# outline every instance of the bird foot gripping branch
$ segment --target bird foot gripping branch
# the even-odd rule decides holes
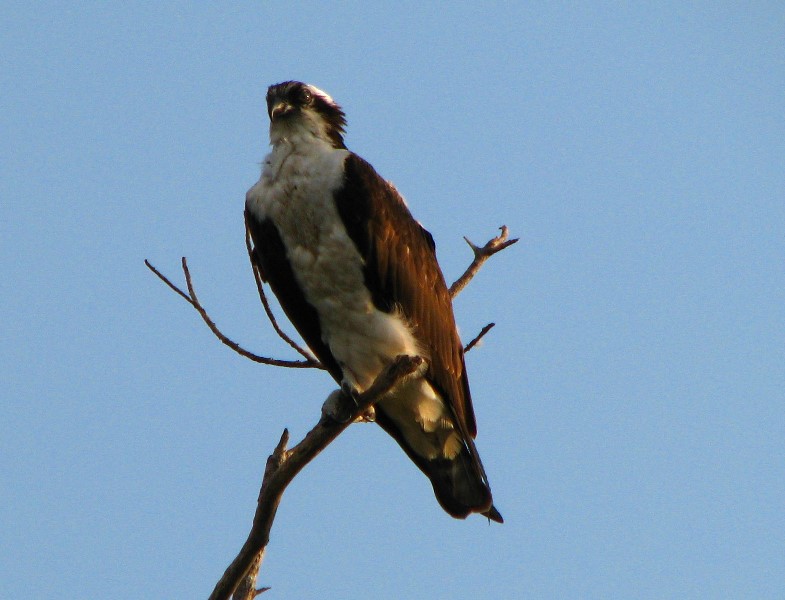
[[[323,404],[321,410],[322,418],[336,423],[343,424],[351,422],[375,422],[375,410],[373,406],[370,406],[357,417],[353,419],[353,413],[357,410],[359,403],[359,394],[355,389],[353,394],[347,392],[344,388],[332,391]]]
[[[345,424],[351,422],[375,422],[376,418],[375,403],[381,400],[397,386],[411,378],[422,377],[427,369],[427,361],[421,357],[417,356],[400,355],[385,368],[367,390],[361,392],[345,380],[341,382],[341,388],[334,391],[328,396],[322,406],[322,417],[340,424]]]

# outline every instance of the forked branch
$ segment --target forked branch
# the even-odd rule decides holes
[[[227,599],[234,594],[235,600],[251,600],[268,588],[255,589],[256,580],[278,506],[286,488],[300,470],[333,441],[349,424],[362,415],[384,394],[399,381],[426,367],[424,358],[400,356],[378,376],[372,386],[360,395],[355,404],[351,404],[351,417],[343,423],[324,415],[299,444],[287,451],[289,435],[285,429],[276,448],[268,458],[251,531],[239,554],[229,566],[210,596],[210,600]],[[324,368],[322,364],[293,340],[279,327],[265,295],[261,274],[253,261],[250,237],[246,230],[246,245],[252,265],[258,293],[266,314],[276,332],[287,344],[304,357],[301,361],[281,360],[258,355],[243,348],[220,331],[201,304],[195,291],[186,259],[182,257],[182,268],[188,292],[183,291],[145,259],[146,266],[170,288],[194,308],[214,335],[223,343],[239,354],[258,363],[291,368]],[[449,290],[452,298],[461,292],[491,256],[515,243],[517,239],[508,240],[508,228],[502,225],[500,235],[492,239],[482,247],[477,247],[464,237],[474,252],[474,259],[460,278],[453,283]],[[464,351],[470,351],[495,324],[491,323],[483,328],[478,335],[465,346]]]
[[[298,445],[287,451],[289,437],[288,430],[284,431],[276,448],[268,458],[251,530],[245,543],[214,589],[209,600],[227,600],[253,567],[260,554],[266,548],[275,515],[285,489],[297,474],[357,418],[403,378],[408,377],[425,367],[425,361],[420,357],[400,356],[385,369],[368,389],[359,395],[352,409],[350,419],[345,422],[338,422],[325,415]],[[348,403],[353,401],[344,398]]]
[[[474,254],[474,258],[472,262],[466,270],[450,287],[450,294],[453,299],[461,292],[476,274],[485,262],[492,256],[519,241],[518,238],[508,239],[509,231],[506,225],[500,227],[501,233],[489,241],[482,247],[478,247],[465,237],[464,239],[470,247]]]
[[[182,257],[182,269],[185,277],[188,294],[180,289],[147,260],[145,260],[145,265],[160,279],[169,287],[186,301],[197,311],[213,334],[223,343],[239,354],[257,363],[290,368],[325,368],[315,359],[311,358],[301,361],[282,360],[258,355],[245,349],[222,333],[218,328],[198,299],[191,279],[191,275],[187,263],[187,259]],[[270,316],[271,321],[278,330],[274,317]]]
[[[249,232],[246,226],[246,247],[252,267],[259,297],[269,321],[280,338],[302,356],[304,360],[284,360],[259,355],[247,350],[222,333],[200,302],[195,291],[186,258],[182,258],[182,268],[186,283],[187,293],[177,286],[146,259],[145,264],[155,275],[196,310],[210,330],[221,342],[239,354],[257,363],[290,368],[313,368],[324,369],[323,365],[309,352],[298,344],[280,328],[265,294],[261,273],[253,260],[253,250]],[[464,238],[474,252],[474,259],[464,273],[448,288],[453,299],[461,292],[491,256],[517,242],[517,239],[508,240],[508,228],[502,225],[500,234],[486,243],[483,247],[476,246],[466,238]],[[495,324],[491,323],[485,326],[477,336],[463,348],[465,353],[471,350],[477,343]]]

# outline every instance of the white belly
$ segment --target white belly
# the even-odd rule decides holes
[[[323,339],[342,368],[347,381],[362,391],[371,384],[382,368],[399,354],[419,355],[420,350],[409,328],[398,314],[379,311],[374,305],[364,282],[362,258],[348,235],[335,207],[333,193],[343,182],[343,163],[349,152],[326,148],[307,146],[307,153],[284,146],[279,154],[278,148],[268,157],[262,179],[249,191],[247,205],[261,218],[270,218],[275,224],[288,251],[288,259],[307,300],[316,310],[319,316]]]

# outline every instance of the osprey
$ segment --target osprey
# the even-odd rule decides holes
[[[453,517],[464,518],[475,511],[501,523],[474,441],[476,427],[461,342],[456,329],[449,291],[436,259],[434,239],[411,215],[403,198],[370,164],[346,148],[343,137],[346,124],[344,112],[329,95],[313,86],[290,80],[270,87],[266,96],[272,150],[264,162],[261,178],[246,194],[245,214],[253,245],[252,260],[277,297],[286,315],[341,388],[360,392],[370,386],[380,372],[400,354],[423,357],[428,362],[424,375],[404,380],[376,403],[376,422],[392,437],[430,480],[439,503]]]

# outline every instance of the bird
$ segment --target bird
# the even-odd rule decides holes
[[[474,442],[477,431],[461,340],[455,322],[450,293],[438,263],[433,236],[413,217],[405,201],[394,185],[380,176],[371,164],[346,148],[344,138],[347,122],[343,109],[324,90],[295,80],[269,86],[266,97],[271,150],[263,161],[261,177],[246,193],[245,218],[252,243],[251,260],[265,282],[271,287],[288,319],[341,389],[357,394],[368,388],[382,370],[402,354],[422,358],[426,366],[420,375],[405,379],[375,403],[375,421],[390,435],[431,482],[436,499],[450,516],[462,519],[475,512],[501,524],[504,520],[494,505],[488,480]]]

